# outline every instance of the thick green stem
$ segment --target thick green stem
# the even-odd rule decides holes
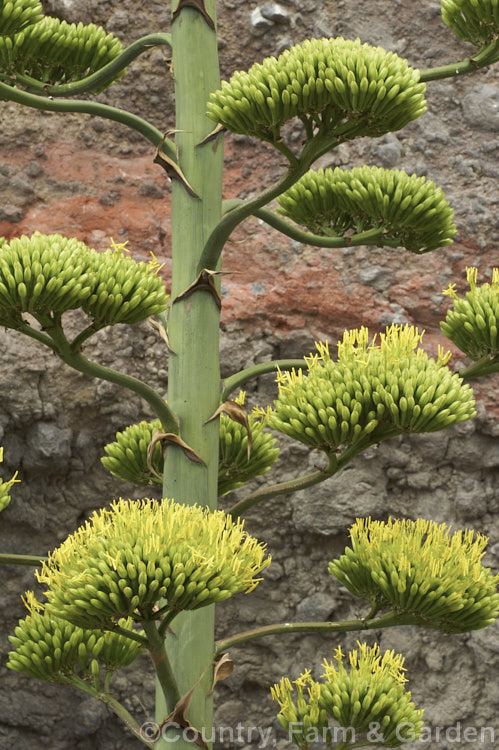
[[[4,553],[0,553],[0,564],[9,564],[37,567],[41,567],[42,563],[48,561],[47,557],[43,557],[29,555],[25,555]]]
[[[147,620],[143,622],[144,630],[147,638],[149,650],[163,694],[168,713],[172,712],[181,697],[176,679],[166,652],[164,639],[158,632],[155,621]]]
[[[425,82],[458,76],[475,72],[480,69],[498,61],[499,49],[499,40],[495,40],[480,49],[477,53],[467,60],[421,71],[420,80]]]
[[[16,74],[15,81],[26,87],[29,92],[48,97],[74,96],[93,91],[107,85],[134,60],[141,54],[159,45],[171,45],[171,35],[166,33],[160,34],[150,34],[135,41],[125,49],[112,61],[93,74],[81,80],[66,84],[56,85],[50,85],[21,74]]]
[[[45,111],[81,113],[92,115],[115,121],[140,133],[156,147],[162,142],[163,134],[148,122],[133,114],[101,103],[75,100],[53,100],[25,92],[0,82],[0,100],[10,100],[25,106]],[[173,144],[166,138],[162,146],[163,150],[176,162],[176,152]]]
[[[150,405],[156,416],[160,419],[165,432],[178,434],[178,419],[172,410],[165,402],[157,392],[141,381],[135,378],[102,366],[88,360],[81,354],[77,353],[68,355],[60,355],[61,359],[67,364],[77,370],[88,375],[111,382],[128,389],[138,394]]]
[[[179,428],[178,418],[158,393],[145,383],[131,376],[113,370],[90,361],[79,352],[75,352],[66,338],[62,329],[57,321],[53,321],[53,325],[46,330],[56,347],[56,352],[60,359],[74,369],[88,375],[117,384],[138,394],[150,405],[156,416],[160,419],[165,432],[178,434]]]
[[[255,505],[272,498],[296,492],[327,480],[343,468],[357,455],[371,445],[367,439],[345,449],[338,457],[334,453],[330,455],[328,464],[324,469],[320,469],[302,477],[262,488],[242,499],[227,511],[234,519],[239,517]],[[397,434],[393,432],[389,436]]]
[[[115,626],[107,628],[106,629],[115,634],[124,636],[141,644],[147,647],[149,646],[149,642],[147,638],[134,631],[129,630],[116,625]]]
[[[98,699],[117,715],[136,737],[145,745],[150,748],[154,748],[155,747],[154,743],[147,740],[144,734],[143,729],[123,705],[116,700],[113,696],[106,692],[99,694]]]
[[[271,635],[278,635],[287,633],[308,632],[346,632],[360,630],[366,630],[404,625],[422,624],[421,618],[407,614],[401,615],[394,612],[390,612],[374,620],[360,619],[350,621],[326,622],[282,623],[255,628],[238,633],[216,643],[216,656],[231,648],[247,641]]]
[[[252,214],[256,217],[261,219],[267,224],[281,233],[304,244],[320,247],[329,248],[343,248],[352,246],[367,245],[373,245],[380,246],[385,244],[383,236],[384,232],[384,228],[374,228],[361,233],[348,236],[337,236],[335,237],[318,235],[301,230],[297,227],[288,223],[281,217],[267,209],[258,209]]]
[[[332,454],[326,467],[299,478],[260,489],[244,498],[226,512],[236,519],[255,505],[266,500],[282,495],[289,494],[309,487],[322,482],[331,477],[337,470],[337,466],[338,462],[336,456]]]
[[[278,368],[283,371],[302,368],[307,368],[307,364],[305,360],[276,360],[255,365],[245,369],[225,379],[223,383],[222,402],[227,400],[234,391],[248,381],[269,373],[275,372]]]
[[[39,331],[30,326],[27,322],[23,322],[23,324],[14,329],[30,337],[47,346],[57,353],[57,347],[51,338],[41,331]]]
[[[283,193],[298,181],[310,167],[313,162],[326,152],[331,150],[342,142],[341,138],[333,139],[318,134],[314,139],[308,142],[300,155],[293,163],[281,179],[271,187],[263,191],[253,199],[246,201],[235,207],[223,216],[211,233],[206,243],[197,268],[197,273],[206,268],[212,270],[216,268],[224,246],[231,233],[240,223]]]
[[[181,170],[198,197],[191,196],[176,179],[172,186],[172,300],[176,299],[196,279],[199,262],[204,245],[221,216],[223,151],[222,136],[200,145],[214,127],[205,115],[209,93],[220,86],[216,32],[209,26],[201,11],[183,4],[172,25],[173,65],[176,107],[176,142]],[[173,303],[167,325],[172,352],[169,359],[168,402],[180,419],[182,437],[203,459],[206,466],[190,462],[179,448],[171,447],[166,452],[164,479],[164,496],[187,504],[197,503],[215,509],[217,500],[219,433],[218,419],[207,423],[219,404],[220,391],[219,348],[219,309],[213,296],[202,290]],[[166,647],[182,694],[186,694],[206,669],[206,674],[194,693],[187,716],[195,728],[211,733],[213,705],[209,693],[214,645],[214,606],[208,606],[193,612],[180,613],[175,620],[175,637],[167,638]],[[192,746],[180,737],[171,742],[164,739],[157,742],[157,750],[192,750]],[[206,0],[206,11],[216,24],[216,0]],[[157,722],[165,718],[165,705],[158,693]]]
[[[135,736],[148,747],[153,748],[155,743],[148,741],[137,722],[124,706],[107,692],[102,692],[80,677],[73,673],[65,682],[92,696],[103,703],[120,718]]]
[[[459,372],[460,377],[464,379],[472,379],[488,375],[493,373],[499,371],[499,357],[497,356],[491,359],[490,355],[486,355],[478,361],[466,368],[460,371]]]

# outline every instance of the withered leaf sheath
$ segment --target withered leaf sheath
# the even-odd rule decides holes
[[[248,419],[252,437],[251,449],[248,457],[248,433],[244,426],[232,420],[224,414],[220,415],[219,459],[218,476],[218,495],[222,496],[228,492],[241,486],[254,477],[267,473],[277,460],[279,452],[276,440],[266,428],[269,417],[268,413],[259,412],[248,415]],[[155,433],[161,430],[160,419],[149,422],[143,421],[117,433],[115,441],[106,445],[103,449],[107,455],[100,460],[103,465],[113,476],[141,486],[157,485],[162,486],[164,458],[159,443],[154,446],[149,467],[147,457],[147,451]]]

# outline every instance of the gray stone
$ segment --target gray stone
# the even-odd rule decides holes
[[[389,269],[385,267],[376,265],[369,265],[365,268],[363,268],[358,272],[358,277],[361,284],[372,286],[379,291],[384,291],[392,285],[393,281],[393,272]]]
[[[385,488],[386,478],[379,463],[369,465],[365,464],[349,466],[326,483],[296,493],[292,496],[293,520],[298,530],[310,532],[323,536],[330,536],[341,532],[360,515],[372,515],[380,518],[386,513],[387,499]]]
[[[388,134],[383,137],[376,149],[376,154],[384,167],[394,167],[400,160],[402,150],[402,146],[397,137],[392,134]]]
[[[252,31],[258,33],[263,33],[267,30],[274,25],[272,21],[262,15],[261,9],[258,7],[251,12],[250,19],[250,23]]]
[[[0,207],[0,221],[6,221],[10,222],[15,223],[20,221],[23,215],[23,211],[21,207],[13,205],[5,204]]]
[[[499,465],[499,452],[496,438],[495,439],[480,435],[470,444],[468,440],[464,440],[457,438],[452,438],[449,443],[447,457],[456,460],[464,460],[475,469],[479,467],[486,468],[493,468]]]
[[[160,199],[164,197],[164,192],[160,189],[155,181],[151,179],[144,179],[141,183],[138,190],[139,195],[150,197],[154,199]]]
[[[38,422],[31,429],[28,439],[28,448],[23,458],[23,467],[30,472],[46,471],[50,473],[54,471],[67,470],[69,459],[71,455],[71,444],[72,430],[63,428],[52,422]]]
[[[456,510],[460,518],[464,520],[469,520],[475,518],[479,518],[487,512],[487,503],[484,494],[483,486],[481,482],[475,479],[467,478],[458,489],[455,496]]]
[[[422,150],[425,151],[428,149],[428,143],[438,142],[436,143],[447,144],[449,141],[449,131],[442,119],[432,112],[427,112],[415,122],[415,127],[422,133],[423,137],[420,143]]]
[[[289,11],[278,3],[270,2],[262,4],[261,13],[265,18],[270,20],[275,23],[284,24],[289,23],[291,18]]]
[[[467,123],[473,127],[482,130],[496,132],[499,128],[499,86],[490,83],[476,86],[464,97],[462,105],[464,117]]]
[[[332,619],[332,615],[337,605],[337,599],[333,596],[327,593],[320,593],[318,592],[304,598],[299,604],[296,611],[297,620],[303,622],[312,622],[327,621]]]

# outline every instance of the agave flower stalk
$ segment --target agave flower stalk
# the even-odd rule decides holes
[[[219,308],[213,296],[202,290],[176,301],[197,278],[197,268],[205,242],[221,216],[223,149],[222,139],[200,144],[214,128],[206,116],[206,105],[210,92],[216,90],[220,84],[216,30],[208,24],[204,15],[188,4],[172,3],[172,11],[180,10],[172,22],[173,69],[175,81],[177,145],[181,170],[198,197],[190,194],[177,179],[172,184],[172,304],[169,319],[169,339],[173,351],[169,363],[168,401],[173,411],[177,409],[182,425],[182,437],[204,461],[205,466],[189,461],[179,448],[171,447],[166,451],[164,496],[186,503],[198,502],[214,510],[217,502],[219,426],[218,420],[208,421],[219,405]],[[210,685],[210,665],[213,658],[214,606],[198,611],[180,615],[175,622],[176,637],[174,647],[167,646],[173,670],[179,676],[180,694],[186,694],[206,669],[206,674],[193,696],[188,716],[193,726],[204,727],[210,733],[212,722],[212,697],[208,696]],[[174,742],[158,741],[156,750],[193,748],[180,738]],[[203,7],[216,27],[216,0],[206,0]],[[168,713],[159,693],[157,704],[157,719],[162,721]]]

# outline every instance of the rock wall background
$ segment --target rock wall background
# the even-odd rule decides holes
[[[391,322],[411,322],[426,330],[426,345],[433,353],[442,340],[437,327],[448,304],[440,292],[452,279],[464,290],[466,265],[478,265],[483,280],[497,263],[497,139],[499,88],[497,69],[428,85],[429,112],[401,132],[373,141],[361,139],[321,159],[321,166],[375,164],[427,175],[443,188],[455,209],[459,233],[453,246],[420,258],[403,251],[365,248],[331,251],[301,246],[251,220],[237,230],[227,248],[225,267],[241,273],[224,277],[222,367],[224,376],[254,362],[308,354],[316,337],[336,341],[345,328],[366,324],[376,330]],[[399,438],[364,454],[337,477],[309,491],[275,500],[248,514],[248,530],[267,541],[274,560],[264,582],[251,597],[238,597],[219,607],[219,636],[261,623],[349,618],[363,612],[362,606],[329,579],[326,563],[344,549],[347,527],[358,515],[428,517],[485,532],[491,539],[487,563],[497,569],[499,561],[498,433],[497,377],[475,385],[480,409],[477,419],[440,434]],[[0,549],[43,555],[85,519],[91,511],[118,495],[136,497],[138,492],[107,475],[99,463],[103,445],[128,424],[150,416],[144,402],[68,369],[36,345],[4,330],[0,338],[0,439],[5,448],[4,477],[19,467],[22,484],[15,486],[13,502],[0,517]],[[84,117],[43,114],[2,102],[0,144],[0,236],[11,237],[36,230],[73,235],[95,247],[106,248],[109,236],[129,243],[137,258],[153,251],[169,268],[169,186],[147,142],[116,124]],[[465,58],[471,48],[453,37],[441,21],[438,2],[403,3],[399,0],[281,1],[279,10],[270,3],[224,0],[218,3],[222,77],[311,36],[352,36],[397,52],[421,69]],[[442,750],[493,750],[497,742],[499,629],[495,627],[458,637],[408,628],[369,633],[367,639],[404,652],[414,700],[425,707],[428,726],[492,727],[481,741],[456,741],[456,733],[434,744]],[[24,611],[19,595],[35,585],[32,570],[9,566],[1,569],[1,642],[0,749],[129,750],[140,746],[103,707],[73,691],[29,680],[4,669],[8,638]],[[340,642],[345,649],[355,644],[358,634],[345,636],[266,638],[234,651],[236,671],[217,691],[217,719],[219,726],[274,727],[271,739],[282,750],[290,745],[277,728],[267,686],[284,674],[294,677],[307,666],[317,668]],[[173,92],[166,51],[154,50],[130,66],[129,74],[99,98],[142,115],[164,130],[173,125]],[[127,43],[150,31],[169,28],[169,4],[159,0],[143,5],[135,0],[46,0],[46,10],[68,21],[99,22]],[[154,332],[145,324],[129,329],[121,326],[101,332],[88,355],[165,388],[167,353]],[[271,183],[283,168],[271,150],[246,137],[226,137],[226,197],[247,196]],[[153,682],[145,656],[117,677],[114,689],[137,718],[153,713]],[[318,459],[297,445],[286,444],[274,476],[278,481],[309,471]],[[275,395],[271,376],[249,385],[251,400],[267,404]],[[216,747],[256,748],[261,740],[245,731],[231,743],[220,740]],[[410,750],[432,745],[429,741],[408,744]]]

